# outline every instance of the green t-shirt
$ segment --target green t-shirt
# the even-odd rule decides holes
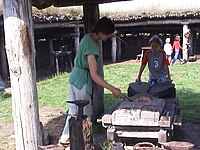
[[[87,90],[86,88],[87,93],[91,95],[92,93],[92,80],[90,75],[89,68],[88,64],[87,55],[95,55],[96,57],[97,62],[98,60],[99,52],[100,48],[98,44],[99,43],[94,42],[91,37],[91,34],[86,34],[82,39],[79,45],[77,53],[74,61],[74,65],[75,65],[69,79],[69,82],[73,85],[78,89],[81,90],[86,83],[87,87]]]

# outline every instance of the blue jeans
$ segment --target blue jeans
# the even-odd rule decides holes
[[[180,62],[184,62],[183,61],[180,55],[180,50],[175,50],[175,54],[173,60],[172,59],[172,64],[174,64],[175,63],[178,58]]]

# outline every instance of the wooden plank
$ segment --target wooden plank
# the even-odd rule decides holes
[[[83,27],[84,26],[82,21],[71,21],[73,22],[69,22],[59,23],[61,22],[55,23],[46,23],[36,24],[38,23],[34,24],[34,26],[35,29],[52,28],[70,28],[79,27]]]
[[[18,0],[3,0],[3,8],[4,24],[5,36],[6,50],[8,58],[10,74],[11,81],[12,99],[12,110],[14,125],[15,134],[16,150],[39,150],[38,146],[42,144],[42,135],[41,137],[39,118],[36,80],[35,54],[34,38],[32,18],[30,1]]]

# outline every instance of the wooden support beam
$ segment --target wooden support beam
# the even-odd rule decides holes
[[[37,29],[53,28],[70,28],[79,27],[83,27],[83,22],[81,21],[73,21],[69,22],[65,22],[63,23],[58,22],[54,23],[46,23],[38,24],[34,24],[34,28]]]
[[[200,19],[159,19],[161,20],[157,20],[137,21],[138,22],[133,21],[129,23],[130,22],[118,23],[117,22],[116,27],[128,27],[143,26],[147,26],[162,25],[177,25],[192,24],[196,24],[200,23]]]
[[[34,40],[32,17],[32,10],[31,5],[29,0],[3,0],[3,8],[4,24],[5,36],[6,50],[8,58],[10,74],[11,81],[12,101],[12,110],[14,125],[15,134],[16,150],[38,150],[40,145],[42,144],[42,138],[40,130],[39,116],[36,83],[35,51]]]
[[[189,56],[193,56],[195,52],[195,43],[194,45],[196,38],[196,31],[195,30],[191,30],[190,35],[189,42],[191,47],[190,48],[189,53],[188,51],[189,55]]]
[[[115,63],[116,62],[117,50],[117,45],[116,36],[112,36],[111,40],[112,42],[112,47],[111,54],[112,62]]]
[[[87,33],[91,32],[93,29],[96,23],[100,17],[99,8],[98,4],[86,4],[84,5],[83,5],[84,21],[84,27],[85,31],[83,32]]]
[[[75,27],[74,30],[75,34],[76,34],[78,35],[74,37],[74,46],[75,52],[77,52],[79,44],[80,38],[80,28],[79,27]]]
[[[183,25],[183,58],[184,60],[188,60],[188,50],[187,46],[188,40],[186,36],[185,36],[189,31],[190,33],[190,29],[188,28],[188,24],[184,24],[186,25]]]
[[[98,21],[99,17],[99,8],[98,4],[88,4],[83,6],[84,15],[84,19],[85,33],[91,32],[96,22]],[[104,105],[103,100],[104,96],[104,92],[103,88],[94,83],[93,86],[93,111],[92,120],[94,121],[98,120],[96,119],[102,115],[104,111]],[[103,62],[102,47],[102,43],[98,43],[100,44],[100,54],[98,64],[98,69],[97,71],[99,75],[103,78]]]
[[[121,48],[122,48],[121,44],[121,40],[120,39],[119,40],[120,36],[118,36],[119,38],[117,40],[117,61],[121,61]]]

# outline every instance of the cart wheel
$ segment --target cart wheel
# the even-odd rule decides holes
[[[171,132],[163,129],[160,129],[159,133],[158,134],[158,142],[167,142],[171,140]]]

